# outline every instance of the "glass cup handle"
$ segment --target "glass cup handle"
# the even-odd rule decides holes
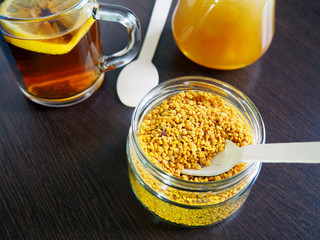
[[[117,22],[123,25],[127,29],[128,33],[128,45],[123,49],[109,56],[103,56],[100,63],[100,67],[101,71],[108,71],[122,66],[130,62],[137,54],[140,48],[141,36],[140,27],[140,23],[136,16],[128,9],[124,7],[116,5],[99,3],[93,9],[93,15],[94,19],[106,21]]]

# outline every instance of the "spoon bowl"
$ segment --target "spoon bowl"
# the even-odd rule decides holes
[[[151,62],[135,60],[125,67],[123,69],[120,73],[118,78],[117,87],[117,91],[121,102],[130,107],[135,107],[139,102],[141,97],[147,94],[149,90],[150,90],[158,84],[159,80],[159,75],[156,67]]]

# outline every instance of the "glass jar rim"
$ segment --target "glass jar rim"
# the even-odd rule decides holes
[[[218,88],[221,95],[237,97],[242,101],[238,103],[242,104],[251,114],[255,121],[257,132],[253,132],[258,135],[255,144],[264,144],[266,135],[264,123],[258,110],[251,100],[241,91],[237,88],[225,82],[213,78],[198,76],[185,76],[171,79],[161,83],[144,96],[133,112],[129,134],[132,143],[138,158],[143,164],[147,171],[160,181],[170,186],[184,190],[211,191],[216,190],[218,191],[224,188],[231,186],[245,178],[249,174],[261,163],[248,163],[245,169],[239,173],[227,178],[218,181],[200,182],[195,182],[182,179],[174,176],[164,171],[152,163],[143,151],[139,143],[138,136],[141,122],[144,118],[145,115],[170,96],[187,89],[190,90],[195,90],[195,83],[200,90],[202,89],[207,91],[211,88]],[[178,87],[178,90],[173,90]]]

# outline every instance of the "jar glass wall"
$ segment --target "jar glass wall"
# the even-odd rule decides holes
[[[146,95],[134,111],[129,132],[127,143],[127,151],[130,183],[135,194],[142,204],[152,213],[164,220],[173,223],[186,226],[201,226],[215,224],[227,218],[238,209],[239,209],[246,199],[252,186],[258,175],[261,167],[261,163],[250,163],[239,173],[225,179],[219,181],[209,182],[195,182],[184,180],[169,174],[156,166],[151,162],[142,150],[138,138],[139,130],[142,122],[147,113],[148,113],[165,100],[182,91],[190,91],[188,90],[207,92],[220,96],[227,104],[235,107],[243,121],[247,123],[251,130],[254,144],[261,144],[265,143],[265,128],[261,117],[258,111],[254,105],[243,93],[232,86],[223,82],[209,78],[199,77],[183,77],[167,81],[159,85]]]

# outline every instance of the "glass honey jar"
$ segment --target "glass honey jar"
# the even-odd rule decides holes
[[[177,45],[184,55],[196,63],[210,68],[228,70],[241,68],[250,65],[261,57],[267,50],[271,43],[274,33],[275,7],[275,0],[179,0],[172,18],[172,31]]]

